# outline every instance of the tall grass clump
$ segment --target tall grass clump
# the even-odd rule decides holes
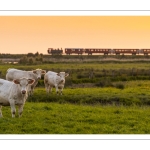
[[[125,87],[124,83],[123,82],[119,82],[115,84],[114,83],[114,87],[118,88],[119,89],[124,89]]]

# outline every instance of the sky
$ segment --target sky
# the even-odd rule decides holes
[[[150,48],[150,16],[92,16],[87,16],[0,16],[0,53],[21,54],[34,53],[38,52],[40,53],[47,54],[47,49],[50,48],[112,48]]]

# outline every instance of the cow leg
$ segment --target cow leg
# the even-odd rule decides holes
[[[57,96],[59,94],[59,90],[57,85],[55,85]]]
[[[28,96],[31,96],[32,95],[31,86],[32,85],[28,85]]]
[[[2,110],[2,106],[0,104],[0,118],[2,118],[3,117],[2,112],[1,108]]]
[[[52,93],[52,88],[49,84],[49,92]]]
[[[28,91],[28,96],[31,96],[31,91]]]
[[[31,96],[33,96],[33,90],[34,90],[32,86],[31,88]]]
[[[45,83],[45,88],[48,95],[49,92],[49,84]]]
[[[51,94],[52,90],[52,88],[49,84],[47,88],[47,93],[50,94]]]
[[[19,105],[18,108],[19,119],[22,115],[24,105]]]
[[[11,111],[12,117],[13,119],[15,116],[16,112],[15,103],[14,102],[10,102]]]
[[[31,90],[29,91],[28,92],[28,96],[30,96],[30,98],[33,94],[33,91]]]
[[[63,89],[64,88],[60,89],[60,95],[62,95]]]

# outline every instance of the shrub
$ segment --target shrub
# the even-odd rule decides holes
[[[109,87],[113,86],[112,82],[108,79],[103,79],[105,80],[102,80],[98,83],[96,83],[96,86],[103,87]]]
[[[115,87],[119,89],[124,89],[125,87],[123,83],[121,82],[117,83],[116,82]]]

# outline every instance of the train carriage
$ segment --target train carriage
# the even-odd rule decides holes
[[[65,53],[68,55],[75,54],[82,55],[84,53],[84,49],[82,48],[65,48]]]
[[[142,53],[145,55],[149,55],[150,53],[150,49],[142,49]]]
[[[86,53],[89,55],[96,54],[100,54],[109,55],[107,54],[111,53],[111,49],[104,49],[92,48],[88,48],[90,49],[86,48],[85,50],[85,54]]]
[[[139,54],[139,49],[113,49],[116,55],[124,54],[122,55],[126,54],[129,54],[134,55]]]

